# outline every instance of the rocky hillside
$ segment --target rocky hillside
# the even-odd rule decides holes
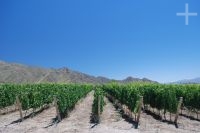
[[[114,81],[104,77],[96,77],[86,74],[68,69],[69,68],[53,69],[47,69],[38,67],[34,67],[20,64],[3,62],[4,61],[0,61],[0,83],[41,83],[45,82],[62,83],[69,83],[67,82],[76,83],[106,83],[112,81]],[[123,83],[139,81],[147,81],[151,82],[151,80],[145,79],[147,78],[141,79],[129,77],[124,80],[113,80],[115,81]]]

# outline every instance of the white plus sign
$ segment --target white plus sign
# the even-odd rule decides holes
[[[197,13],[189,13],[188,3],[186,3],[185,6],[186,10],[185,13],[177,13],[177,16],[185,16],[185,25],[188,25],[189,23],[189,16],[197,16]]]

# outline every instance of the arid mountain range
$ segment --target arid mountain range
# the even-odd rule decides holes
[[[98,83],[107,83],[113,81],[119,82],[122,83],[133,82],[140,81],[151,82],[155,82],[146,78],[140,79],[139,78],[127,77],[127,78],[123,80],[119,80],[109,79],[105,77],[100,77],[102,76],[97,77],[86,74],[76,71],[69,69],[66,67],[65,67],[58,69],[54,69],[46,68],[36,67],[25,65],[14,63],[10,63],[2,61],[0,61],[0,83],[44,83],[48,82],[55,83]]]

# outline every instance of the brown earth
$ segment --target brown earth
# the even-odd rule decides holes
[[[135,129],[133,124],[129,122],[122,118],[118,110],[116,110],[112,103],[105,98],[106,104],[103,112],[101,116],[101,123],[97,125],[90,123],[90,119],[92,107],[93,97],[93,91],[87,95],[87,97],[78,102],[74,110],[70,112],[69,116],[61,121],[60,123],[51,125],[53,119],[55,118],[56,112],[54,107],[50,107],[37,115],[31,118],[26,119],[22,122],[11,124],[10,123],[19,119],[19,112],[15,112],[4,115],[0,115],[0,133],[80,133],[130,133],[171,133],[200,133],[200,121],[191,120],[180,115],[178,123],[179,127],[180,128],[176,128],[175,125],[166,123],[155,119],[150,115],[145,114],[147,113],[142,113],[140,122],[139,129]]]

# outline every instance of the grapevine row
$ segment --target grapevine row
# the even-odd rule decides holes
[[[92,108],[92,122],[97,123],[101,122],[100,121],[100,116],[103,111],[103,108],[105,104],[104,97],[104,92],[102,88],[97,86],[94,91],[94,98]]]
[[[141,83],[123,84],[111,83],[103,86],[103,88],[107,93],[111,95],[117,99],[123,104],[127,106],[132,112],[137,113],[138,109],[138,105],[139,97],[143,95],[143,100],[145,107],[148,107],[155,108],[160,111],[164,112],[164,117],[167,112],[175,114],[177,113],[178,105],[180,97],[184,98],[183,99],[183,103],[184,107],[194,110],[198,112],[200,109],[200,85],[177,85],[167,84],[147,83]]]
[[[22,110],[35,109],[42,107],[44,105],[52,103],[55,97],[57,100],[58,107],[61,117],[65,117],[66,116],[68,111],[72,109],[78,100],[85,96],[88,92],[92,90],[93,86],[92,85],[66,84],[27,84],[23,85],[9,84],[4,84],[0,85],[0,108],[2,108],[15,104],[16,98],[18,96],[22,106]]]

